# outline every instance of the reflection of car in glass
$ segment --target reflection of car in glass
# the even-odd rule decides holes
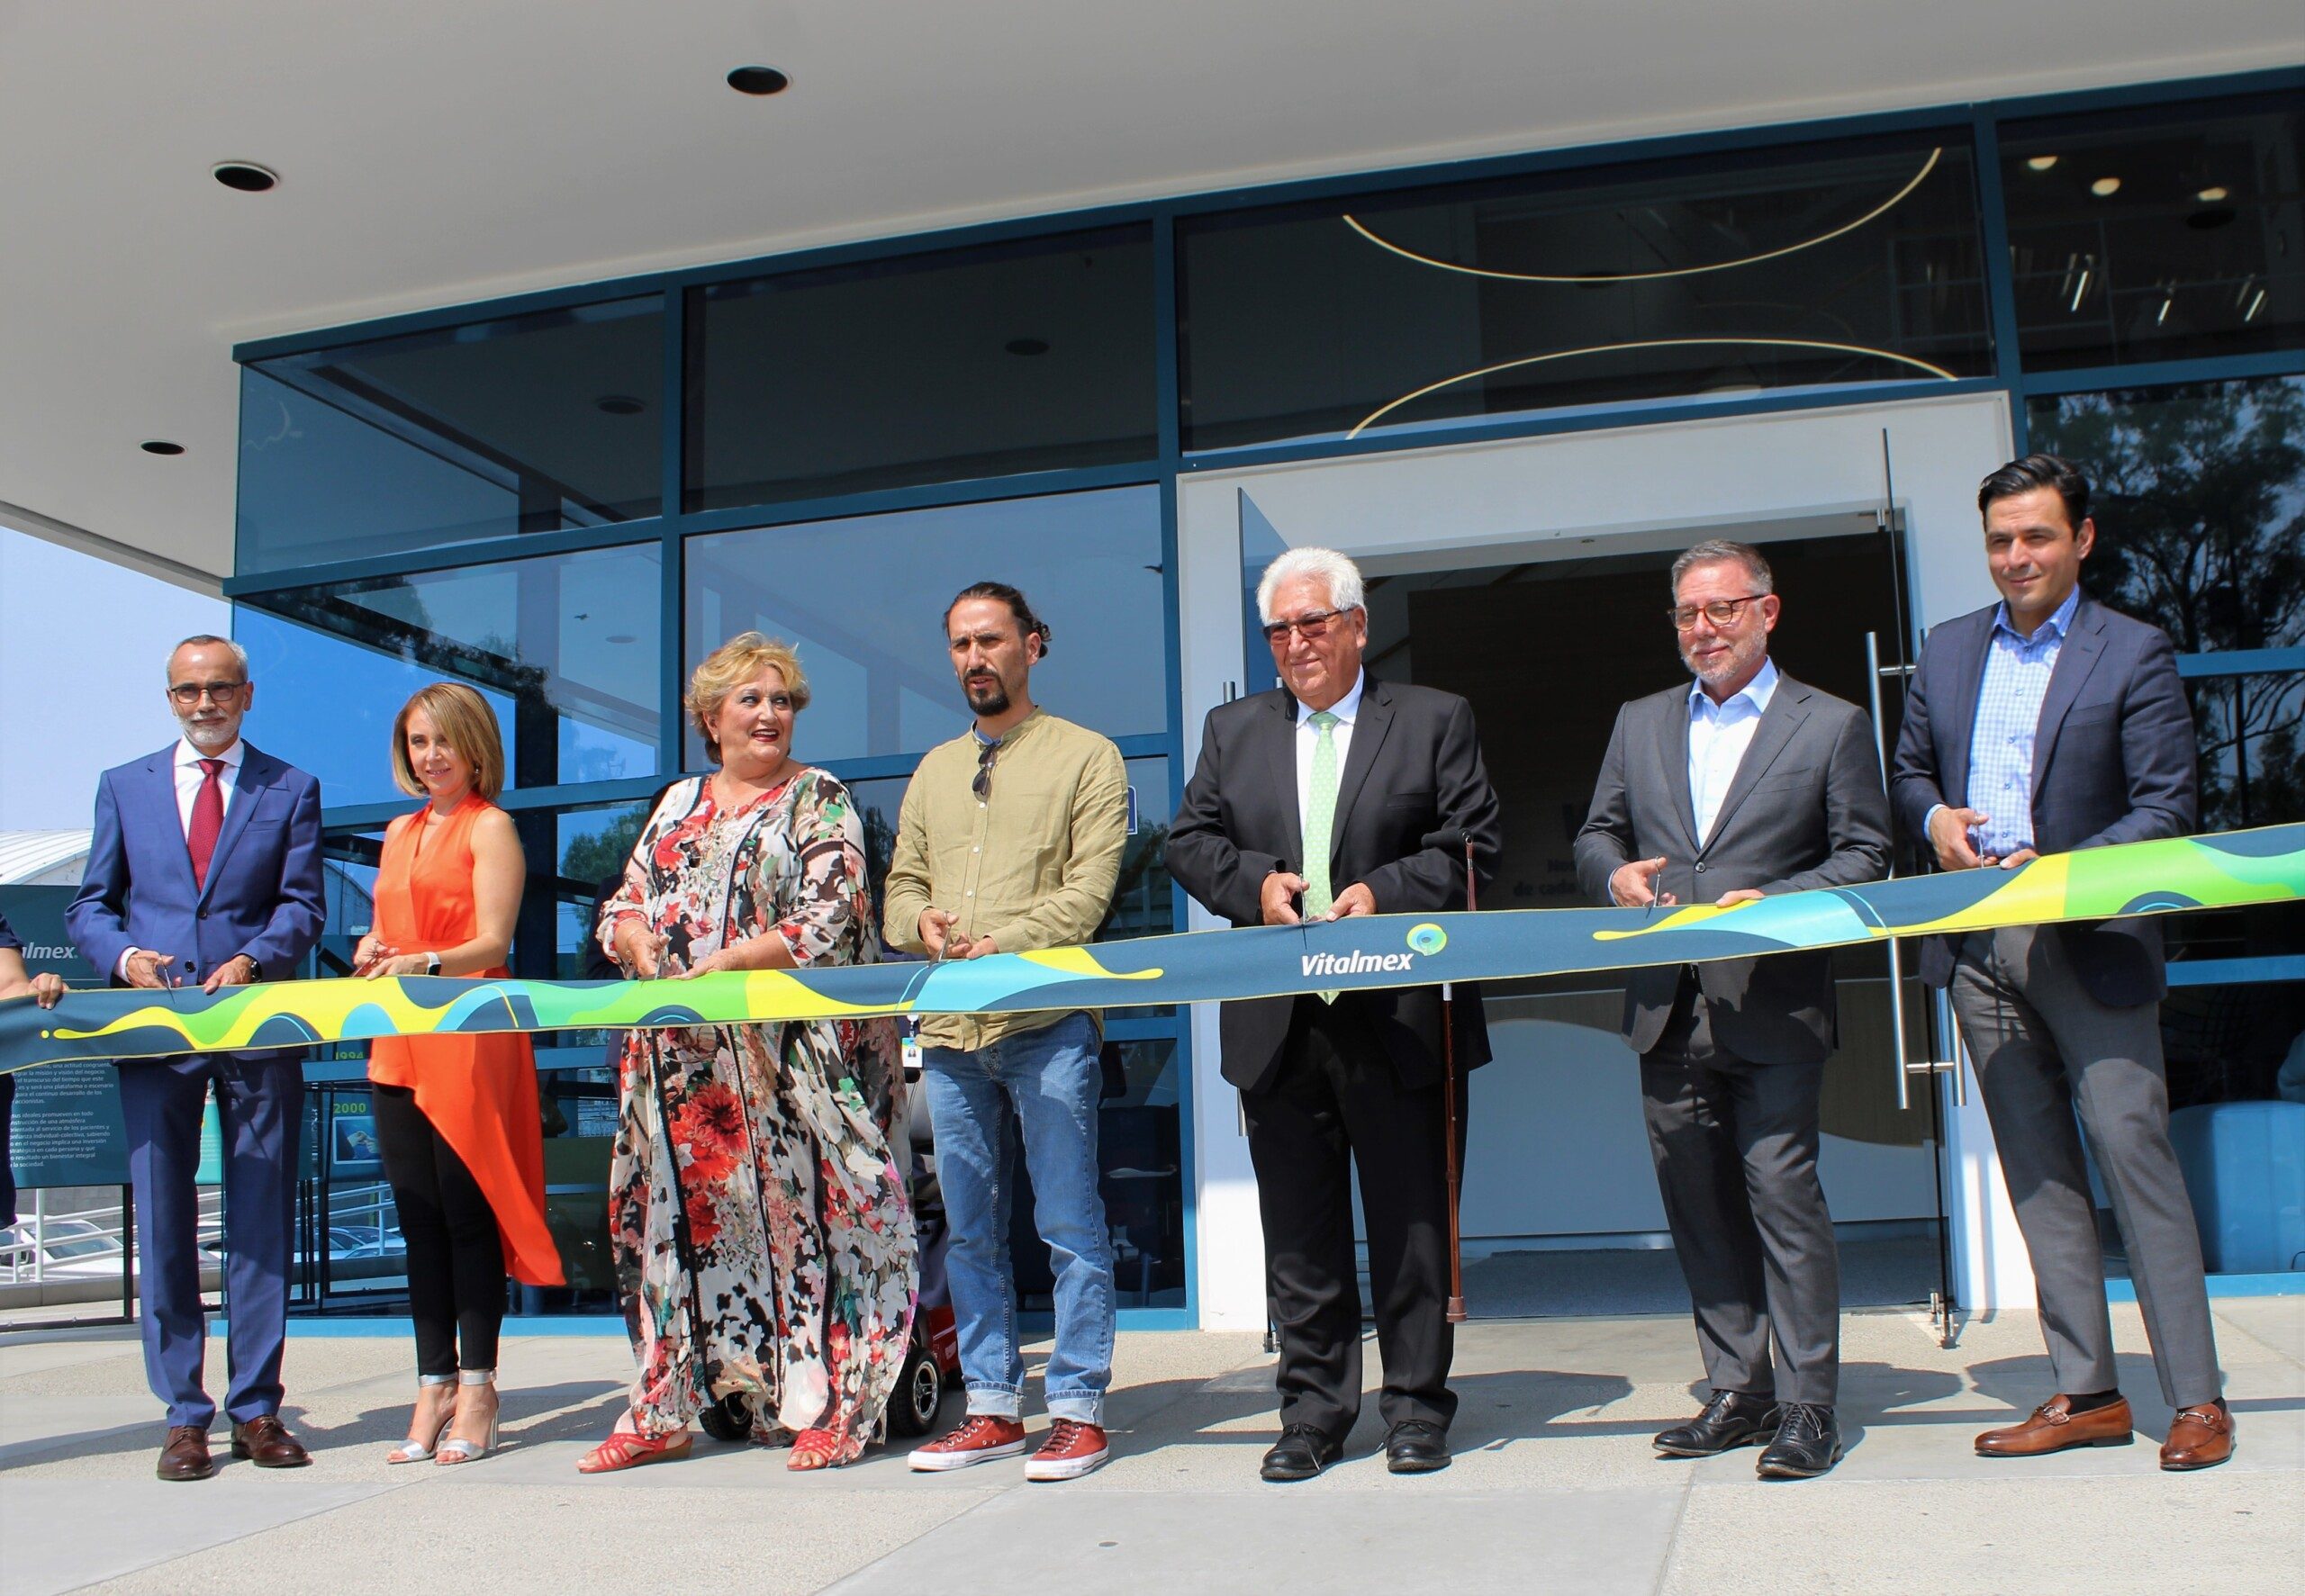
[[[118,1238],[90,1221],[77,1219],[54,1219],[41,1225],[37,1248],[41,1275],[50,1277],[64,1276],[119,1276],[122,1248]],[[0,1259],[12,1266],[19,1277],[29,1276],[35,1262],[34,1226],[29,1222],[23,1222],[0,1232]]]
[[[335,1226],[329,1231],[329,1258],[336,1261],[402,1256],[405,1251],[404,1238],[397,1229],[388,1227],[381,1231],[374,1228]],[[212,1258],[221,1257],[224,1249],[221,1237],[211,1237],[201,1242],[201,1250]],[[307,1258],[300,1244],[296,1259],[301,1263]]]

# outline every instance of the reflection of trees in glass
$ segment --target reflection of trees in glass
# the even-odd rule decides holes
[[[2029,413],[2035,446],[2074,459],[2096,482],[2097,545],[2087,572],[2090,591],[2113,606],[2163,626],[2183,654],[2291,646],[2305,641],[2305,379],[2288,378],[2079,394],[2035,401]],[[2260,824],[2296,816],[2305,801],[2299,736],[2305,702],[2294,678],[2258,677],[2199,680],[2191,690],[2201,746],[2204,828]]]
[[[1170,829],[1167,825],[1146,825],[1126,839],[1110,909],[1096,934],[1098,940],[1168,933],[1175,929],[1170,877],[1165,867],[1165,843]]]
[[[636,805],[620,814],[601,830],[572,838],[564,848],[560,873],[571,880],[597,883],[623,870],[649,813],[649,805]]]

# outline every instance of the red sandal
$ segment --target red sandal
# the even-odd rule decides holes
[[[592,1474],[684,1458],[692,1451],[692,1440],[686,1429],[676,1434],[653,1438],[632,1431],[618,1430],[582,1457],[577,1465],[579,1472]]]
[[[838,1466],[855,1460],[863,1448],[849,1449],[845,1438],[835,1430],[812,1427],[800,1431],[793,1438],[791,1455],[788,1460],[787,1469],[796,1472],[809,1472]]]

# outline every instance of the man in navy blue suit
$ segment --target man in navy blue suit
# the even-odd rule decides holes
[[[2099,1234],[2080,1132],[2084,1130],[2121,1230],[2164,1398],[2176,1412],[2160,1461],[2170,1471],[2212,1466],[2232,1455],[2233,1424],[2222,1393],[2198,1231],[2172,1144],[2158,1005],[2166,987],[2160,927],[2150,919],[2120,919],[1927,939],[1921,974],[1949,994],[1972,1059],[2032,1268],[2056,1392],[2025,1421],[1976,1437],[1981,1456],[2025,1456],[2132,1439],[2132,1411],[2119,1392]],[[2015,868],[2036,855],[2190,834],[2197,819],[2196,736],[2169,636],[2158,627],[2096,604],[2077,585],[2095,537],[2086,478],[2065,460],[2037,453],[1985,477],[1978,494],[1988,565],[2002,602],[1937,626],[1929,636],[1909,697],[1890,787],[1896,813],[1945,869]]]
[[[244,651],[228,639],[199,635],[176,646],[167,665],[167,698],[183,730],[176,745],[104,772],[98,789],[89,862],[67,922],[85,957],[120,986],[158,989],[196,983],[205,989],[290,977],[319,935],[325,917],[319,785],[313,778],[245,744],[239,731],[254,696]],[[138,1226],[144,1238],[141,1330],[149,1382],[167,1406],[168,1434],[157,1469],[162,1480],[202,1480],[213,1473],[207,1436],[216,1409],[203,1385],[206,1331],[200,1294],[195,1171],[203,1102],[213,1087],[222,1131],[231,1451],[262,1467],[297,1467],[311,1460],[277,1417],[303,1086],[300,1052],[267,1051],[122,1061],[118,1069]]]

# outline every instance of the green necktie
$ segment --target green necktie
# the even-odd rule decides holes
[[[1309,798],[1305,826],[1305,877],[1307,884],[1303,898],[1306,919],[1325,913],[1334,902],[1329,866],[1339,773],[1333,731],[1339,717],[1324,709],[1310,717],[1316,736],[1311,768]],[[1318,994],[1324,1002],[1333,1003],[1340,991],[1324,989]]]

